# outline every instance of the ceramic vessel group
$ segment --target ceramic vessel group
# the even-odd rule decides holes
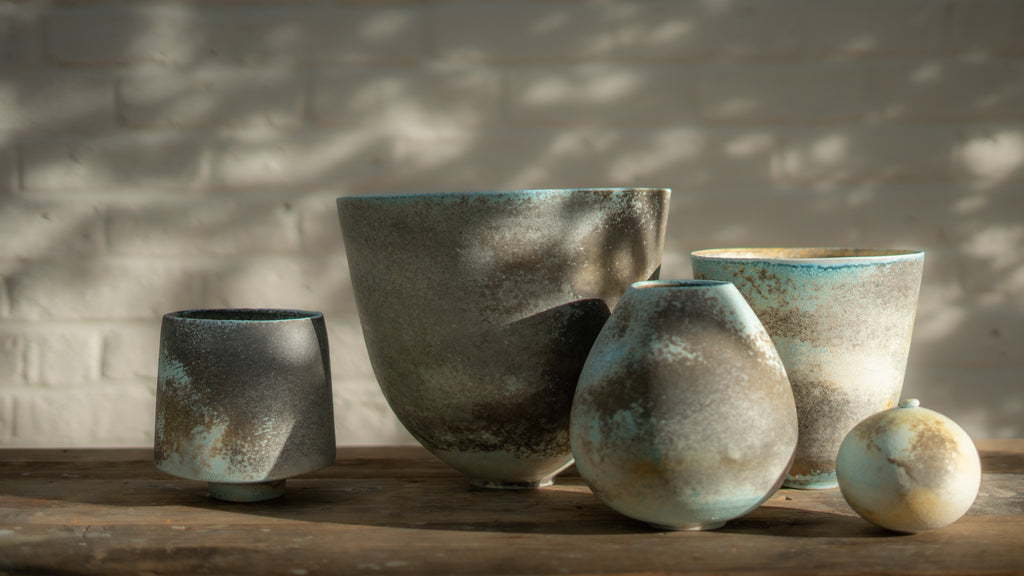
[[[717,249],[691,253],[694,280],[658,280],[671,191],[655,187],[360,196],[338,197],[337,208],[353,290],[366,345],[379,386],[395,415],[420,444],[482,488],[542,487],[575,460],[581,476],[602,501],[622,514],[662,529],[712,529],[755,509],[781,487],[824,488],[835,486],[840,445],[858,422],[894,406],[900,395],[920,286],[923,252],[829,248]],[[226,500],[254,501],[282,495],[286,478],[327,466],[334,460],[334,433],[327,335],[321,313],[290,310],[187,310],[165,315],[161,334],[155,446],[156,466],[175,475],[209,482],[211,495]]]

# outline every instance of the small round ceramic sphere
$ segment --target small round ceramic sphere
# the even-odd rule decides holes
[[[980,488],[981,466],[977,450],[967,433],[948,417],[920,406],[919,400],[911,399],[902,402],[899,407],[874,414],[857,424],[846,436],[839,450],[837,461],[837,477],[842,494],[851,507],[864,519],[876,525],[897,532],[912,533],[948,526],[963,516],[974,502]]]

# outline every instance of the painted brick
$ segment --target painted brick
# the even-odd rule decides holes
[[[171,261],[139,258],[41,262],[27,265],[9,276],[8,287],[12,318],[33,320],[50,319],[108,319],[155,318],[169,310],[200,307],[203,291],[202,276],[192,267]]]
[[[444,192],[474,190],[492,190],[525,188],[548,187],[571,186],[569,179],[555,176],[552,171],[554,158],[563,159],[558,167],[563,173],[570,168],[569,164],[578,164],[578,143],[569,135],[555,136],[511,130],[498,133],[484,133],[474,138],[404,138],[395,143],[393,170],[389,173],[390,189],[423,192]],[[573,161],[565,158],[566,153],[574,155]]]
[[[915,362],[912,352],[903,385],[903,398],[919,398],[925,407],[951,417],[974,439],[997,438],[1024,438],[1024,425],[1020,416],[1024,409],[1024,397],[1007,391],[1019,389],[1020,383],[1020,371],[1015,369],[985,370],[944,368],[934,368]],[[994,404],[989,399],[999,399]]]
[[[152,71],[132,73],[120,79],[117,88],[120,119],[128,126],[154,126],[207,128],[225,126],[293,128],[302,125],[306,78],[303,72],[293,69],[244,69],[219,68],[199,71]]]
[[[977,57],[1024,56],[1024,4],[1017,0],[959,0],[954,3],[951,49],[954,53]]]
[[[12,395],[6,391],[0,390],[0,444],[4,445],[9,444],[13,435],[14,425],[14,401]]]
[[[959,62],[920,61],[912,63],[904,62],[874,66],[870,71],[869,90],[871,114],[885,120],[981,121],[1000,120],[1021,120],[1024,115],[1024,64],[1016,62]]]
[[[7,286],[8,280],[8,273],[3,269],[9,267],[0,262],[0,319],[10,318],[10,299],[9,299]]]
[[[838,245],[860,244],[864,239],[850,218],[856,209],[851,198],[839,193],[823,194],[803,190],[766,193],[760,190],[744,193],[696,193],[685,190],[673,191],[672,204],[669,211],[669,233],[666,242],[666,250],[680,254],[686,259],[685,269],[678,271],[689,277],[689,253],[695,250],[735,246]]]
[[[392,173],[396,188],[405,187],[419,191],[470,190],[594,186],[596,181],[605,186],[665,186],[683,189],[694,186],[710,189],[737,185],[770,186],[772,176],[773,136],[765,131],[732,129],[712,130],[679,128],[659,130],[582,130],[553,133],[544,131],[513,131],[479,136],[473,139],[425,140],[406,139],[398,142],[395,167]]]
[[[863,116],[865,109],[865,71],[859,64],[838,63],[834,64],[810,64],[748,65],[721,66],[712,68],[701,78],[698,90],[698,106],[703,117],[710,121],[753,122],[799,121],[804,122],[855,120]]]
[[[831,128],[791,130],[785,133],[780,165],[780,180],[789,183],[812,183],[816,186],[827,186],[851,182],[870,183],[894,181],[935,182],[947,180],[951,173],[951,161],[955,145],[954,132],[947,127],[939,126],[893,128],[887,127],[847,127],[841,130]]]
[[[344,251],[340,226],[336,205],[337,197],[343,195],[337,192],[322,194],[313,194],[300,199],[293,205],[299,216],[299,229],[303,254],[321,254],[325,253],[338,254]]]
[[[763,3],[741,0],[737,2],[703,2],[543,3],[492,2],[488,3],[452,3],[434,6],[431,12],[431,25],[436,53],[442,59],[478,61],[541,62],[595,60],[631,61],[662,60],[715,56],[764,58],[791,55],[799,48],[799,20],[786,11],[767,9]]]
[[[563,67],[516,69],[507,72],[507,109],[511,121],[542,126],[596,127],[627,126],[632,127],[649,126],[665,127],[693,121],[696,117],[694,109],[694,96],[697,82],[693,72],[685,68],[655,67],[586,66],[567,68]]]
[[[358,316],[354,314],[334,314],[325,316],[328,330],[330,349],[332,373],[346,379],[357,378],[373,379],[373,372],[363,336],[362,328]]]
[[[902,398],[919,398],[924,406],[952,418],[974,439],[1001,438],[1024,438],[1024,422],[1020,416],[1024,411],[1024,397],[1012,391],[1020,390],[1020,369],[957,369],[946,367],[936,368],[917,361],[916,350],[912,350],[903,389]]]
[[[947,28],[947,3],[930,0],[906,0],[899,2],[889,2],[885,0],[872,0],[852,2],[824,2],[810,0],[788,5],[789,11],[785,11],[801,22],[802,53],[814,58],[831,57],[897,57],[934,55],[942,52]]]
[[[0,144],[0,197],[10,194],[18,190],[20,187],[18,176],[17,159],[17,147],[4,142]]]
[[[347,378],[343,380],[337,380],[333,383],[336,441],[339,446],[384,444],[413,445],[417,443],[396,418],[388,406],[375,380],[368,379]]]
[[[935,248],[947,249],[956,247],[963,237],[956,229],[963,224],[959,207],[966,199],[961,189],[949,190],[927,185],[912,187],[900,184],[894,184],[888,188],[871,185],[849,192],[849,208],[841,213],[851,215],[851,221],[860,232],[857,241],[871,245],[928,249],[929,254]],[[933,263],[930,257],[925,268],[931,268]]]
[[[915,326],[913,351],[931,367],[941,367],[987,369],[1024,368],[1024,361],[1019,352],[1024,346],[1024,312],[1015,307],[993,306],[981,306],[966,304],[947,303],[940,309],[920,309]]]
[[[126,446],[138,446],[149,447],[153,445],[155,426],[156,380],[135,385],[112,386],[101,394],[99,399],[93,403],[102,407],[97,410],[93,426],[93,439],[87,443],[91,445]]]
[[[58,329],[32,332],[26,339],[28,363],[26,378],[29,383],[65,387],[86,385],[99,379],[102,339],[98,333],[86,330],[63,329]]]
[[[59,138],[29,141],[21,145],[22,185],[29,190],[76,190],[94,188],[103,189],[133,187],[177,188],[194,186],[204,179],[208,142],[200,138],[172,135],[115,134],[88,139]]]
[[[119,380],[142,379],[156,381],[157,376],[161,320],[155,318],[144,323],[119,323],[103,330],[103,345],[101,367],[103,378],[111,380]],[[164,313],[176,311],[167,308]]]
[[[75,7],[54,11],[46,21],[47,52],[52,59],[61,64],[79,65],[153,63],[172,65],[183,65],[206,62],[261,63],[330,62],[335,63],[398,62],[415,60],[422,51],[423,43],[418,11],[400,7],[379,8],[319,6],[253,7],[242,9],[235,7],[209,8],[193,4],[158,4],[154,5],[136,5],[128,10],[114,6]]]
[[[246,259],[234,258],[219,265],[209,271],[206,282],[207,289],[205,307],[250,307],[291,308],[317,310],[325,312],[340,311],[351,313],[354,309],[354,299],[351,290],[346,259],[343,255],[305,258],[292,256],[252,258]]]
[[[259,201],[245,200],[198,199],[185,203],[148,203],[143,205],[112,207],[109,213],[109,241],[112,252],[120,254],[145,255],[196,255],[209,254],[238,255],[258,253],[298,252],[299,246],[298,217],[286,201],[269,200]]]
[[[355,64],[360,63],[403,63],[419,60],[424,48],[424,34],[419,11],[409,7],[327,7],[290,5],[284,7],[261,10],[234,11],[230,10],[217,11],[209,17],[207,43],[210,52],[227,61],[250,63],[259,62],[303,62]]]
[[[204,53],[207,31],[197,13],[184,5],[137,5],[127,10],[112,6],[74,6],[52,11],[46,18],[44,38],[46,54],[58,64],[97,65],[136,63],[182,64],[192,61]]]
[[[14,426],[14,399],[12,394],[6,390],[0,389],[0,444],[4,445],[9,444],[13,436]]]
[[[36,10],[29,6],[9,3],[0,5],[0,69],[11,69],[19,67],[26,67],[34,64],[38,57],[37,51],[38,41]]]
[[[962,181],[983,189],[991,188],[1010,183],[1018,183],[1024,181],[1024,125],[1004,125],[993,126],[963,127],[958,129],[959,139],[954,157],[954,174]]]
[[[93,390],[71,389],[34,389],[30,390],[20,390],[14,396],[14,408],[13,429],[11,445],[54,446],[88,445],[94,441],[94,423],[98,412],[96,408],[99,395]]]
[[[0,83],[0,130],[31,131],[35,133],[58,132],[64,133],[94,131],[112,128],[115,124],[114,107],[114,78],[108,74],[60,71],[56,72],[31,72],[5,73],[5,77]]]
[[[777,140],[771,132],[753,129],[695,129],[682,128],[645,131],[606,132],[590,139],[590,150],[596,162],[585,156],[580,172],[595,164],[604,167],[606,178],[622,185],[641,183],[675,188],[680,195],[693,190],[708,190],[738,187],[769,188],[772,181],[772,166]]]
[[[311,121],[319,126],[386,129],[392,133],[465,134],[484,126],[492,125],[499,121],[502,83],[501,75],[492,70],[474,69],[441,70],[435,69],[401,68],[397,69],[333,70],[318,73],[313,82]]]
[[[10,386],[25,379],[27,357],[25,339],[16,332],[0,333],[0,386]]]
[[[291,136],[259,137],[237,137],[218,143],[211,164],[211,182],[218,188],[231,190],[248,188],[286,190],[290,193],[329,186],[333,189],[364,186],[366,182],[380,177],[388,167],[392,156],[391,143],[378,135],[355,131],[330,135],[322,134],[303,134]]]
[[[948,234],[956,244],[961,261],[963,281],[966,292],[972,296],[972,301],[997,306],[1015,306],[1020,310],[1024,310],[1024,265],[1019,257],[1024,249],[1024,229],[1021,225],[1020,215],[1024,212],[1024,202],[1018,185],[1004,190],[965,195],[950,208],[948,219]]]
[[[925,253],[925,263],[918,305],[918,318],[931,318],[944,314],[943,310],[951,303],[963,302],[971,297],[966,293],[963,278],[963,261],[957,247],[927,244],[908,244],[888,244],[892,246],[923,249]]]
[[[0,241],[0,257],[31,259],[42,259],[59,257],[97,255],[104,249],[105,243],[104,225],[105,209],[102,205],[88,202],[38,201],[15,197],[4,198],[0,195],[0,238],[10,241]]]
[[[151,445],[155,415],[155,396],[152,390],[139,386],[121,386],[117,387],[100,387],[92,390],[74,389],[54,389],[18,391],[14,400],[14,428],[11,444],[30,446],[84,446]]]

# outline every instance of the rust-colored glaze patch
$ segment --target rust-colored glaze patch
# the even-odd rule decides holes
[[[332,462],[335,443],[327,339],[322,317],[291,319],[286,316],[239,322],[227,321],[206,310],[208,317],[198,320],[171,314],[165,318],[161,336],[160,372],[157,399],[157,423],[153,457],[157,465],[174,474],[201,480],[232,482],[282,478],[317,469]]]

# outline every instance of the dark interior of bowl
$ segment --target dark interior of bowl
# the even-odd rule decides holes
[[[176,312],[170,316],[183,319],[225,321],[250,321],[259,322],[289,320],[306,319],[317,317],[320,313],[299,310],[277,309],[202,309]]]

